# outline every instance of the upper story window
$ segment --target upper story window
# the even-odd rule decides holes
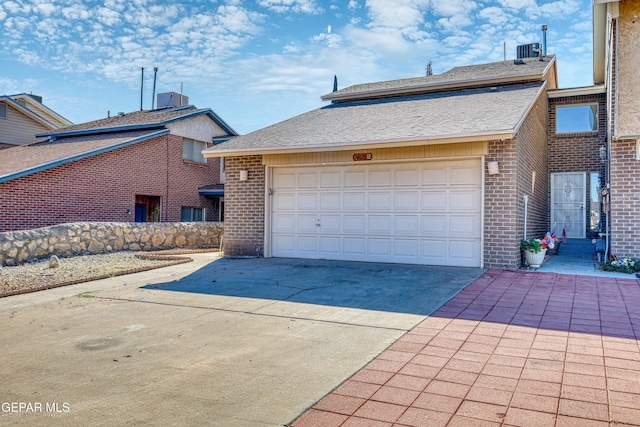
[[[556,106],[556,133],[570,133],[593,132],[598,130],[598,103],[591,104]]]
[[[3,103],[0,103],[0,118],[2,118],[6,119],[8,114],[7,109],[7,105]]]
[[[207,148],[206,142],[204,142],[183,138],[183,159],[195,162],[207,164],[207,160],[201,152]]]

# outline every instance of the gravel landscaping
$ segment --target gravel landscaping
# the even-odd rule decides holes
[[[106,254],[77,256],[69,258],[60,258],[58,268],[49,268],[49,260],[28,263],[18,266],[6,267],[0,267],[0,297],[14,295],[74,284],[121,275],[144,271],[192,261],[188,256],[184,255],[188,250],[168,251],[145,253],[124,251]]]

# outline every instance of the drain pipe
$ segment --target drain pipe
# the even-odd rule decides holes
[[[523,197],[524,201],[524,232],[523,239],[527,239],[527,232],[528,212],[528,195],[525,194]]]

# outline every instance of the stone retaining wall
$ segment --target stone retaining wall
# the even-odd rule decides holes
[[[53,255],[67,257],[75,255],[104,253],[123,250],[148,251],[186,247],[198,248],[219,246],[223,231],[222,223],[207,222],[197,223],[130,223],[100,222],[84,222],[63,224],[31,230],[0,233],[0,266],[11,266]]]

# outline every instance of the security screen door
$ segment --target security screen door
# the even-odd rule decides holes
[[[551,227],[555,227],[557,235],[560,236],[564,227],[568,238],[585,238],[586,234],[586,217],[585,213],[586,191],[586,173],[581,172],[577,173],[551,173]]]

